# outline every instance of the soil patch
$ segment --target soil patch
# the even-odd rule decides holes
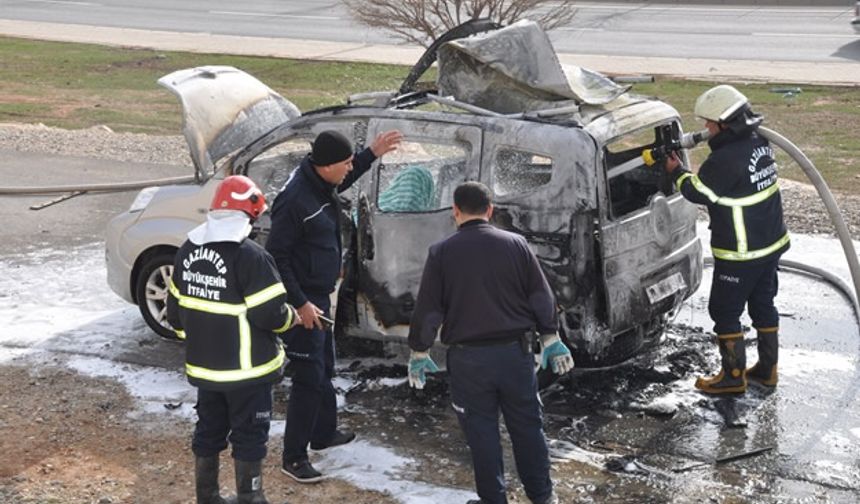
[[[188,422],[163,417],[130,419],[128,412],[133,410],[133,402],[122,386],[109,380],[88,378],[67,370],[53,367],[37,368],[0,365],[0,412],[0,450],[4,455],[0,463],[0,501],[9,504],[120,504],[186,504],[194,502],[193,458],[189,448],[192,425]],[[328,480],[316,485],[301,485],[287,480],[279,471],[277,465],[280,455],[278,438],[270,442],[270,453],[264,466],[264,478],[267,497],[272,503],[293,502],[372,504],[397,502],[378,492],[362,490],[340,480]],[[224,452],[221,472],[222,494],[233,493],[232,462]]]

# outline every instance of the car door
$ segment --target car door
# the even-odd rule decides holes
[[[609,115],[587,126],[597,135],[604,134],[602,153],[603,172],[600,189],[601,205],[599,229],[602,276],[605,290],[606,322],[612,335],[632,329],[644,328],[677,306],[694,292],[700,283],[702,264],[701,246],[695,232],[696,210],[674,188],[661,168],[646,166],[642,160],[642,151],[660,143],[659,134],[660,126],[678,122],[677,113],[667,105],[654,102],[644,102],[624,110],[622,115]],[[681,152],[686,161],[686,152]]]
[[[492,221],[496,226],[525,236],[538,259],[564,316],[560,317],[564,334],[570,339],[579,339],[582,335],[580,329],[593,319],[595,292],[594,225],[597,209],[596,163],[598,158],[596,142],[580,128],[567,125],[556,125],[509,119],[493,119],[494,125],[485,132],[481,180],[493,190],[495,210]]]
[[[368,121],[368,143],[380,132],[395,129],[403,133],[404,140],[398,149],[381,157],[374,166],[370,177],[362,177],[357,184],[356,243],[358,328],[350,333],[367,337],[406,335],[429,246],[454,232],[455,226],[452,214],[453,191],[461,182],[478,179],[481,152],[482,132],[479,127],[442,121],[376,118]]]

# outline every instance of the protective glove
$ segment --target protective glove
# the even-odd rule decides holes
[[[439,368],[432,359],[428,352],[423,352],[411,351],[408,367],[408,380],[410,386],[419,390],[424,388],[426,381],[425,372],[438,372]]]
[[[550,362],[552,370],[555,374],[562,375],[566,374],[574,368],[574,361],[570,351],[567,347],[561,340],[557,333],[541,335],[541,343],[540,366],[544,370]]]

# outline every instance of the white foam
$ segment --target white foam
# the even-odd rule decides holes
[[[847,373],[854,370],[856,357],[852,356],[808,349],[789,348],[780,350],[779,369],[780,376],[801,377],[814,377],[818,374],[826,372]]]
[[[73,356],[67,362],[68,367],[82,374],[93,377],[102,377],[114,379],[121,383],[138,402],[140,410],[147,413],[163,413],[192,419],[196,417],[192,406],[196,403],[196,389],[189,384],[182,372],[118,363],[100,358],[81,356]]]
[[[363,440],[358,440],[349,444],[326,450],[321,459],[313,462],[315,467],[325,474],[347,481],[361,488],[383,492],[406,504],[434,504],[442,502],[463,502],[476,496],[473,492],[420,482],[406,476],[410,466],[416,464],[414,460],[399,455],[390,449],[375,445]]]

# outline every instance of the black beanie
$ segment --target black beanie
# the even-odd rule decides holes
[[[310,160],[315,166],[325,166],[344,161],[354,154],[351,142],[342,134],[333,130],[327,130],[320,133],[313,142]]]

